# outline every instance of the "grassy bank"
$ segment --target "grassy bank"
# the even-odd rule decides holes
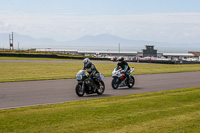
[[[67,53],[63,51],[64,53],[51,52],[47,50],[48,51],[40,51],[24,50],[0,50],[0,56],[3,57],[17,57],[28,58],[26,57],[31,58],[49,58],[66,59],[84,59],[85,57],[84,55],[80,55],[69,53]],[[93,57],[89,55],[88,57],[92,59],[99,60],[109,60],[106,58],[101,58]]]
[[[24,50],[0,50],[0,54],[3,55],[5,56],[3,57],[12,57],[8,54],[11,54],[13,58],[14,57],[19,57],[16,55],[25,55],[20,57],[27,57],[25,56],[29,54],[36,55],[56,55],[60,56],[73,57],[84,57],[81,55],[75,55],[66,53],[62,53],[50,52],[48,50],[46,51],[38,51]],[[14,56],[15,55],[17,56]]]
[[[31,107],[20,108],[4,110],[0,110],[0,132],[20,132],[18,133],[27,132],[31,133],[34,132],[70,132],[68,133],[75,132],[79,133],[82,132],[115,132],[119,133],[130,132],[138,133],[139,132],[143,133],[150,132],[161,132],[159,133],[168,132],[200,132],[200,87],[188,88],[175,90],[131,95],[125,96],[121,96],[80,101],[51,105],[43,105]]]
[[[64,59],[50,58],[37,58],[23,57],[0,57],[0,60],[42,60],[55,61],[82,61],[82,59]]]
[[[71,78],[75,78],[76,73],[81,69],[83,68],[83,64],[81,63],[0,63],[0,82],[17,81],[41,80],[48,79],[58,79]],[[132,74],[143,74],[162,73],[183,72],[196,71],[200,71],[200,64],[196,64],[190,65],[189,64],[185,65],[177,65],[157,64],[130,64],[130,67],[135,67],[135,72]],[[98,70],[106,76],[111,76],[111,74],[116,65],[117,64],[109,63],[95,63],[96,66]]]

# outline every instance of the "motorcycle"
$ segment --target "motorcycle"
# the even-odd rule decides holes
[[[103,74],[100,73],[99,77],[96,79],[99,80],[95,82],[94,79],[90,78],[89,76],[85,74],[86,70],[81,70],[77,73],[76,78],[78,82],[75,88],[76,94],[80,97],[84,95],[86,92],[86,94],[90,94],[97,93],[98,95],[102,95],[104,93],[105,87],[103,80],[104,77]]]
[[[128,71],[129,75],[129,82],[127,77],[123,72],[122,74],[122,69],[117,70],[115,69],[113,70],[112,75],[113,78],[112,83],[112,88],[114,89],[118,89],[116,88],[120,87],[129,86],[127,87],[132,88],[134,86],[135,82],[135,78],[131,75],[130,75],[133,71],[134,73],[134,68],[132,68]]]

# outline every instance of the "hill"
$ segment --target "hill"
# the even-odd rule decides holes
[[[62,42],[59,42],[51,38],[44,38],[36,39],[32,37],[26,35],[22,35],[15,33],[14,34],[14,48],[17,49],[18,47],[18,43],[20,48],[56,48],[79,47],[114,47],[118,46],[119,42],[123,47],[137,47],[144,48],[144,45],[154,45],[157,47],[173,47],[180,48],[185,47],[192,48],[190,47],[196,48],[200,48],[200,43],[198,44],[191,44],[175,43],[161,42],[151,41],[139,40],[135,40],[127,39],[112,35],[108,34],[102,34],[94,36],[90,35],[86,35],[82,37],[75,40]],[[0,48],[7,47],[8,49],[9,43],[9,34],[7,33],[0,33]]]

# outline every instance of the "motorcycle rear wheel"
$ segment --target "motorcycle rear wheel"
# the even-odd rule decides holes
[[[98,95],[102,95],[104,93],[105,87],[105,86],[103,81],[100,81],[99,84],[98,89],[96,91]]]
[[[79,97],[82,97],[85,93],[84,89],[82,88],[82,84],[77,84],[75,89],[76,93]]]

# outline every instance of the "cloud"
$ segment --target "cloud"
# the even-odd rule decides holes
[[[0,26],[4,26],[4,23],[0,21]]]
[[[80,16],[76,13],[62,14],[31,14],[18,13],[14,14],[0,14],[0,28],[2,32],[11,32],[11,30],[18,33],[23,34],[30,35],[36,38],[46,37],[50,37],[60,41],[71,40],[75,39],[87,34],[96,35],[104,33],[108,33],[120,36],[126,38],[140,40],[158,41],[165,42],[174,42],[181,43],[186,42],[186,43],[190,42],[195,43],[200,42],[200,13],[154,13],[144,14],[122,15],[86,16]]]

